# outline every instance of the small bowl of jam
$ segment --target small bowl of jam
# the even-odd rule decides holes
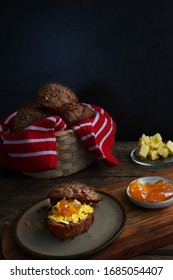
[[[131,182],[127,188],[127,195],[130,201],[134,203],[136,205],[141,207],[154,209],[166,207],[172,204],[173,204],[173,180],[172,180],[168,178],[157,176],[152,176],[148,177],[143,177],[135,180]]]

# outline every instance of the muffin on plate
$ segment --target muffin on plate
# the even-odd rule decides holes
[[[38,106],[44,111],[51,114],[59,115],[59,113],[63,107],[63,106],[67,104],[76,103],[78,100],[76,96],[69,88],[62,85],[58,83],[50,83],[43,85],[41,89],[39,90],[37,94],[37,98]]]
[[[76,236],[88,231],[93,221],[94,217],[94,204],[99,202],[103,199],[98,193],[94,191],[94,189],[86,184],[77,182],[66,182],[68,183],[63,183],[56,186],[53,190],[49,192],[47,197],[50,199],[50,203],[51,205],[49,209],[45,219],[48,230],[52,233],[58,237],[63,239]]]

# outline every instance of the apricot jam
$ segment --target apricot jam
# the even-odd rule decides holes
[[[152,184],[153,183],[142,183],[138,180],[130,184],[129,188],[129,192],[130,196],[136,200],[140,201],[151,202],[158,202],[163,201],[173,196],[173,184],[170,182],[166,182],[162,180],[159,180]]]
[[[63,199],[59,202],[59,215],[61,215],[65,217],[72,216],[72,214],[76,213],[78,211],[79,207],[78,205],[74,203],[74,200],[66,199],[65,198]]]

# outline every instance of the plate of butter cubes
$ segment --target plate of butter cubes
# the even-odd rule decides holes
[[[156,134],[152,136],[148,136],[144,134],[140,137],[136,148],[132,151],[130,155],[132,160],[137,163],[141,165],[148,166],[158,166],[173,163],[173,141],[169,140],[165,142],[165,141],[162,140],[162,135],[161,137],[160,133],[156,133]]]

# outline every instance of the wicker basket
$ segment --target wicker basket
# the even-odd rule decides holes
[[[36,178],[48,179],[53,178],[65,176],[75,173],[85,168],[90,165],[94,158],[91,154],[85,147],[82,142],[73,130],[69,129],[71,130],[57,132],[56,135],[57,146],[58,156],[58,167],[55,169],[47,170],[42,172],[30,173],[23,173],[31,177]]]

